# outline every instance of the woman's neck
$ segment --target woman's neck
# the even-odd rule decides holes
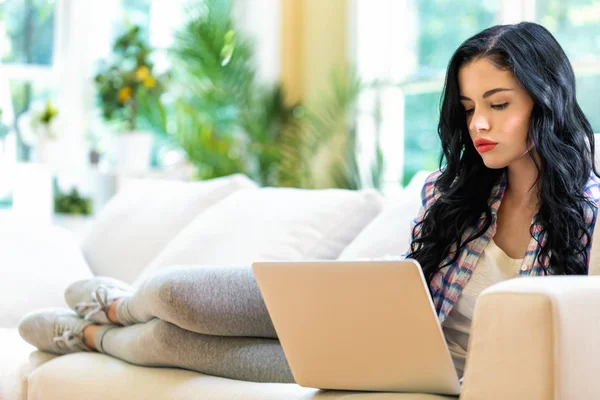
[[[507,186],[505,196],[510,196],[511,203],[538,210],[538,201],[539,181],[537,184],[538,171],[533,161],[528,154],[508,166],[507,171]]]

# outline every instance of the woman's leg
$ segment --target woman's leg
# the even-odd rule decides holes
[[[176,267],[160,270],[142,283],[131,297],[123,298],[117,306],[117,316],[120,323],[127,325],[147,322],[156,317],[189,331],[207,335],[276,338],[275,330],[250,267],[194,266],[192,267]],[[222,337],[214,340],[224,340]]]
[[[277,339],[229,337],[206,335],[189,331],[167,322],[155,318],[147,322],[124,327],[118,327],[103,331],[95,337],[95,347],[99,351],[136,365],[159,367],[174,367],[188,369],[208,374],[241,380],[261,382],[293,383],[294,381],[281,346]]]

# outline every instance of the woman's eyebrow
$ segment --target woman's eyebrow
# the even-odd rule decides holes
[[[504,88],[497,88],[489,90],[483,94],[483,98],[486,98],[498,92],[507,91],[511,91],[514,89]],[[460,100],[466,100],[473,101],[470,98],[462,95],[460,95]]]

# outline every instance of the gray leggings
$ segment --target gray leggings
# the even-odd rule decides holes
[[[195,267],[170,268],[159,271],[141,283],[132,296],[120,303],[117,309],[118,318],[127,326],[102,331],[96,339],[96,345],[99,351],[137,365],[159,367],[178,367],[213,375],[248,381],[290,383],[294,380],[250,267]]]

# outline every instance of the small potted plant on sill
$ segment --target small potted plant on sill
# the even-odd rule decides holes
[[[51,147],[57,139],[56,130],[56,118],[58,115],[58,110],[49,99],[45,104],[44,108],[37,112],[35,112],[31,121],[31,127],[33,132],[36,137],[34,151],[32,155],[32,161],[42,163],[47,163],[51,157],[49,153],[51,152]]]
[[[81,195],[78,190],[74,187],[67,192],[63,192],[55,184],[54,193],[54,217],[53,219],[55,224],[63,227],[77,235],[82,235],[85,231],[90,221],[92,220],[93,206],[91,198],[86,197]]]

